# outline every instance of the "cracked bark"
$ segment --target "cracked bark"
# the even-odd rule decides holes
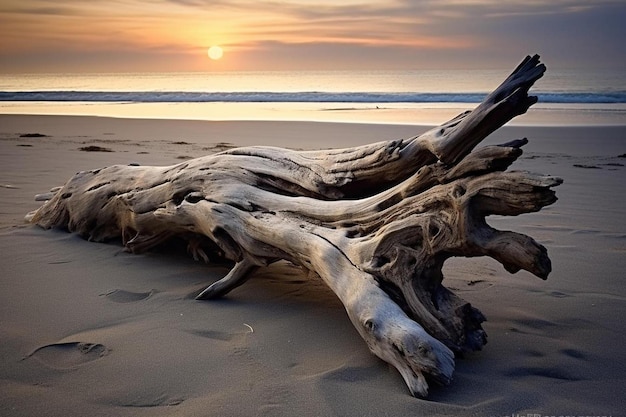
[[[473,111],[465,112],[441,126],[413,138],[383,142],[347,149],[316,151],[297,151],[267,147],[239,148],[165,167],[115,166],[78,173],[62,187],[38,198],[51,198],[27,219],[45,228],[58,227],[75,232],[91,241],[103,241],[119,237],[130,252],[144,252],[175,237],[189,241],[188,251],[197,259],[208,260],[218,255],[236,262],[229,274],[200,292],[198,299],[218,298],[244,283],[256,269],[281,259],[290,261],[321,277],[341,300],[352,323],[373,353],[398,369],[413,395],[427,396],[428,380],[447,385],[454,370],[454,354],[481,349],[486,342],[482,313],[443,286],[442,266],[450,256],[491,256],[512,273],[523,269],[545,279],[552,268],[545,248],[526,235],[492,229],[484,218],[492,214],[513,215],[536,211],[557,200],[551,188],[561,183],[559,178],[505,170],[521,155],[526,138],[500,145],[473,150],[487,136],[514,117],[525,112],[536,100],[527,91],[546,71],[538,56],[527,57],[511,75]]]

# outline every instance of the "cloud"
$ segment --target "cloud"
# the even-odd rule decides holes
[[[64,61],[70,66],[81,59],[68,58],[85,54],[85,61],[96,63],[100,55],[103,68],[113,61],[118,66],[126,64],[130,72],[162,53],[164,58],[176,55],[179,70],[195,68],[192,56],[213,43],[220,43],[229,47],[236,59],[230,64],[237,69],[286,66],[343,68],[434,67],[460,66],[471,67],[507,67],[521,55],[538,52],[564,66],[615,66],[623,68],[626,60],[622,39],[626,38],[626,4],[621,0],[598,0],[593,2],[578,0],[421,0],[319,0],[314,3],[304,0],[166,0],[155,2],[144,0],[113,1],[109,0],[4,0],[0,6],[0,29],[2,70],[22,70],[40,62],[39,69],[51,64],[62,66]],[[117,52],[121,59],[111,59]]]

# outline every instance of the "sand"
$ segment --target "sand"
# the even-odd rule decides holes
[[[421,126],[281,122],[213,122],[79,117],[2,115],[0,123],[0,416],[189,416],[294,415],[399,416],[624,415],[626,375],[626,221],[625,171],[626,127],[504,127],[486,141],[493,144],[524,136],[531,141],[514,167],[564,177],[565,183],[556,189],[560,201],[538,213],[512,218],[490,218],[492,225],[529,234],[549,248],[554,271],[546,282],[523,272],[511,276],[497,263],[485,258],[451,260],[445,267],[446,283],[484,312],[489,341],[484,350],[458,359],[454,382],[449,387],[433,387],[428,401],[411,397],[397,371],[371,354],[350,323],[340,302],[322,282],[309,279],[294,267],[281,263],[266,269],[222,300],[200,302],[192,299],[197,292],[226,273],[225,267],[201,264],[184,255],[160,252],[131,256],[116,244],[90,243],[63,231],[46,231],[24,223],[23,216],[40,205],[32,197],[64,182],[75,172],[117,163],[168,165],[230,146],[261,144],[307,149],[351,146],[379,140],[409,137],[428,129]],[[80,152],[79,147],[98,146],[112,152]],[[19,137],[34,132],[45,137]]]

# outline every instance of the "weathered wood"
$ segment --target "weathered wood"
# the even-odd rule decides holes
[[[452,256],[491,256],[513,273],[523,269],[545,279],[552,268],[545,248],[526,235],[495,230],[484,221],[489,214],[514,215],[536,211],[557,200],[551,188],[561,183],[561,179],[505,170],[520,156],[527,139],[473,150],[481,140],[515,116],[524,113],[537,99],[528,95],[529,88],[546,71],[538,56],[527,57],[512,74],[473,111],[466,112],[428,133],[405,140],[388,141],[347,149],[316,151],[298,151],[267,147],[238,148],[165,167],[115,166],[78,173],[61,188],[47,195],[51,199],[28,218],[44,228],[61,227],[96,242],[119,237],[130,252],[144,252],[175,237],[187,240],[193,257],[207,261],[216,255],[236,262],[229,274],[200,292],[198,299],[219,298],[249,279],[255,269],[279,260],[288,260],[319,276],[338,295],[352,322],[373,353],[398,368],[413,395],[426,396],[428,391],[427,377],[444,385],[450,381],[454,367],[454,354],[481,349],[487,338],[481,326],[483,314],[443,286],[442,264]]]

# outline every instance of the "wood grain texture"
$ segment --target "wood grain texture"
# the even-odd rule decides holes
[[[210,299],[222,296],[251,278],[255,269],[285,259],[320,277],[340,298],[352,323],[374,354],[398,368],[413,395],[426,397],[429,380],[446,385],[452,378],[455,354],[481,349],[486,342],[481,312],[443,286],[442,266],[449,257],[491,256],[512,273],[524,269],[545,280],[552,268],[545,248],[527,235],[493,229],[485,220],[486,215],[516,215],[536,211],[557,201],[552,187],[561,183],[559,178],[506,170],[521,154],[526,138],[501,145],[474,149],[488,135],[514,117],[525,112],[536,100],[527,91],[546,71],[538,56],[527,57],[512,74],[473,111],[467,112],[422,135],[404,140],[387,141],[346,149],[315,151],[300,151],[268,147],[237,148],[164,167],[119,165],[78,173],[63,186],[37,198],[50,198],[27,219],[45,228],[64,228],[94,242],[120,238],[129,252],[143,252],[174,238],[187,240],[189,252],[197,259],[227,258],[235,263],[229,274],[200,292],[198,299]]]

